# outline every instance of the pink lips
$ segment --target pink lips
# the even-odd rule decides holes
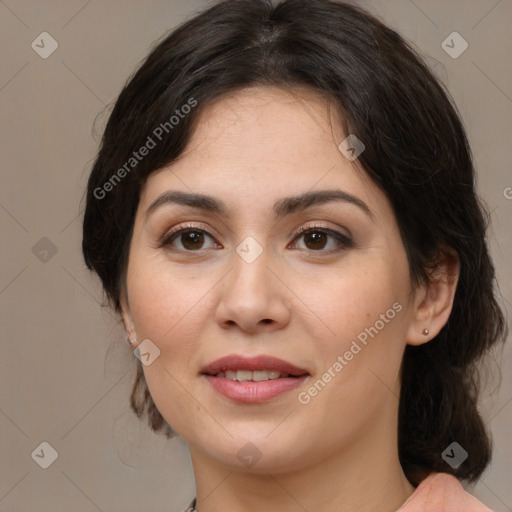
[[[245,403],[259,403],[267,401],[280,394],[300,386],[309,374],[306,370],[298,367],[286,361],[270,356],[261,356],[250,358],[237,355],[230,355],[217,360],[202,368],[201,372],[216,391],[236,402]],[[253,371],[263,370],[279,372],[290,376],[271,380],[242,382],[233,380],[223,377],[216,377],[215,374],[228,371],[240,370]]]

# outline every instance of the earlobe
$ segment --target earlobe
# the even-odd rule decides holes
[[[121,315],[124,328],[129,342],[133,345],[136,340],[136,332],[134,323],[132,317],[127,298],[123,295],[120,300],[121,308]]]
[[[437,260],[435,266],[429,275],[429,282],[421,286],[417,293],[414,308],[414,316],[409,327],[407,335],[407,344],[412,345],[420,345],[433,339],[441,330],[448,320],[451,313],[460,271],[460,261],[454,250],[444,249]]]

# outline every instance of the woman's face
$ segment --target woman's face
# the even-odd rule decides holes
[[[346,136],[337,131],[337,117],[330,122],[327,101],[306,89],[299,96],[279,88],[258,86],[222,97],[205,109],[187,151],[173,164],[152,174],[141,194],[130,250],[124,319],[139,342],[148,338],[161,353],[149,357],[143,371],[153,399],[168,423],[188,442],[193,456],[241,468],[277,472],[302,467],[366,444],[369,460],[396,438],[400,367],[414,313],[408,262],[391,205],[376,185],[337,149]],[[175,193],[210,197],[193,206],[171,200]],[[293,372],[282,361],[298,368],[293,377],[282,376]],[[184,227],[188,232],[168,235]],[[252,360],[263,355],[271,359]]]

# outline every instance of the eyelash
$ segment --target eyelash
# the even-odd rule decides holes
[[[293,241],[310,232],[320,232],[329,235],[335,239],[339,244],[337,248],[329,250],[325,250],[321,249],[317,250],[307,250],[314,253],[319,253],[323,252],[328,254],[354,247],[353,241],[347,236],[334,230],[317,225],[301,227],[293,236]],[[180,225],[173,229],[164,236],[159,246],[160,248],[168,246],[182,234],[189,232],[205,233],[212,238],[214,237],[207,231],[190,224],[185,225]],[[201,249],[197,250],[189,250],[175,249],[171,248],[170,251],[181,252],[187,252],[192,253],[201,251]]]

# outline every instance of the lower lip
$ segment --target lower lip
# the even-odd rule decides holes
[[[304,381],[308,375],[292,378],[281,378],[263,381],[258,381],[242,382],[220,377],[205,375],[206,378],[215,390],[230,399],[240,403],[259,403],[267,401],[281,394],[299,387]]]

